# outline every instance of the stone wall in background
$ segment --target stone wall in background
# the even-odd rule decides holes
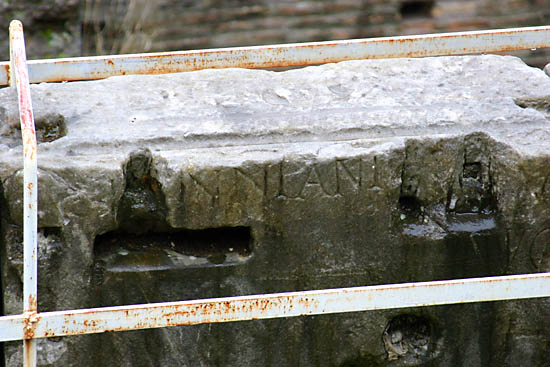
[[[59,0],[53,1],[35,0],[13,1],[8,0],[0,2],[0,23],[2,28],[0,32],[0,59],[9,61],[9,34],[8,30],[10,21],[14,19],[20,19],[24,25],[28,59],[81,56],[81,39],[80,0]]]
[[[6,30],[10,19],[19,17],[26,26],[30,58],[145,52],[298,42],[385,36],[541,25],[550,23],[550,0],[317,0],[302,1],[234,0],[219,1],[205,0],[161,0],[157,1],[137,0],[63,0],[52,2],[34,0],[21,2],[0,2],[0,19]],[[528,64],[543,67],[550,57],[550,51],[537,50],[518,53]],[[0,50],[7,60],[7,31],[0,34]]]

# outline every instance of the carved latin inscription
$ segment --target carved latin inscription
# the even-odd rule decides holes
[[[244,187],[250,196],[250,189],[254,192],[253,196],[260,195],[269,200],[277,198],[298,199],[305,199],[319,197],[332,197],[356,195],[363,189],[367,189],[377,185],[376,158],[371,156],[366,158],[344,159],[321,162],[283,160],[283,161],[262,166],[246,167],[233,167],[189,173],[184,173],[184,182],[187,191],[191,191],[204,199],[208,198],[211,203],[228,202],[226,196],[234,196],[235,192]]]

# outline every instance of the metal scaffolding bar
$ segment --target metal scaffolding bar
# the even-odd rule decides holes
[[[37,190],[38,186],[37,179],[37,146],[26,58],[23,30],[21,22],[15,20],[10,23],[10,58],[11,72],[10,85],[16,86],[17,90],[20,120],[22,135],[24,156],[23,211],[23,244],[24,248],[23,283],[23,310],[26,322],[24,328],[25,332],[33,327],[31,321],[33,316],[37,314]],[[36,366],[36,339],[24,337],[24,366]]]
[[[0,317],[0,341],[15,340],[31,336],[35,338],[62,336],[185,325],[264,319],[397,308],[531,298],[550,296],[550,273],[534,274],[411,283],[295,292],[173,302],[38,313],[34,317],[31,328],[24,333],[22,327],[25,323],[25,315]]]
[[[141,74],[154,74],[182,72],[212,68],[265,68],[310,65],[359,59],[369,59],[450,55],[477,53],[484,53],[549,47],[550,26],[532,27],[435,34],[335,41],[204,50],[72,58],[29,61],[30,83],[101,79],[118,75]],[[0,85],[7,85],[9,68],[7,63],[0,63]]]

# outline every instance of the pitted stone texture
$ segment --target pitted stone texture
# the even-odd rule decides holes
[[[499,55],[345,62],[282,72],[243,70],[211,70],[173,75],[116,77],[102,81],[36,85],[31,88],[37,121],[51,115],[64,122],[64,135],[39,144],[39,215],[40,237],[39,307],[41,311],[301,290],[548,271],[550,252],[547,248],[550,210],[550,124],[547,107],[550,79],[540,70],[529,68],[517,59]],[[550,336],[542,327],[550,318],[547,299],[257,321],[64,338],[62,344],[51,344],[56,365],[77,366],[110,364],[117,366],[190,365],[227,366],[410,365],[414,361],[439,366],[471,365],[516,366],[520,360],[538,366],[550,362],[544,351]],[[4,313],[20,313],[21,271],[22,151],[17,132],[16,99],[12,88],[0,90],[1,252]],[[399,327],[383,336],[391,320],[426,320],[426,351],[413,358],[405,352],[387,352],[405,345],[399,341]],[[205,232],[210,243],[198,249],[179,236],[199,237]],[[6,346],[6,361],[18,360],[17,344]],[[223,241],[241,241],[241,254]],[[229,233],[239,233],[240,238],[222,238]]]
[[[98,148],[114,147],[118,150],[145,144],[159,144],[164,148],[199,147],[318,140],[376,138],[384,136],[466,132],[481,128],[506,134],[511,124],[524,123],[528,129],[547,122],[542,115],[531,109],[522,110],[513,101],[519,97],[539,97],[550,85],[550,81],[540,70],[526,67],[518,58],[494,56],[471,56],[467,57],[355,61],[312,67],[280,73],[237,69],[204,71],[161,76],[128,76],[93,82],[37,85],[32,88],[37,120],[51,111],[63,115],[67,120],[69,138],[41,148],[60,152],[78,149],[79,154],[102,154]],[[10,122],[17,126],[16,106],[11,104],[6,113]],[[545,140],[544,131],[539,131],[529,141],[531,150],[535,142]],[[527,145],[521,138],[513,142],[520,146]],[[1,95],[7,98],[10,93],[6,88]]]

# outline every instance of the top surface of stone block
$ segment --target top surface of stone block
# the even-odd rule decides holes
[[[62,137],[43,140],[39,148],[41,158],[67,156],[87,161],[104,159],[105,154],[114,157],[140,147],[147,147],[154,151],[181,151],[185,149],[291,143],[313,143],[373,139],[388,140],[422,136],[465,134],[479,130],[527,155],[548,152],[549,139],[548,102],[543,96],[550,94],[550,79],[540,70],[528,67],[517,58],[489,55],[475,56],[353,61],[281,72],[239,69],[211,70],[167,75],[125,76],[96,81],[32,85],[32,95],[38,130],[59,118],[66,123]],[[15,93],[12,87],[0,90],[3,109],[1,145],[4,157],[20,157],[20,144],[17,132],[18,119]]]

